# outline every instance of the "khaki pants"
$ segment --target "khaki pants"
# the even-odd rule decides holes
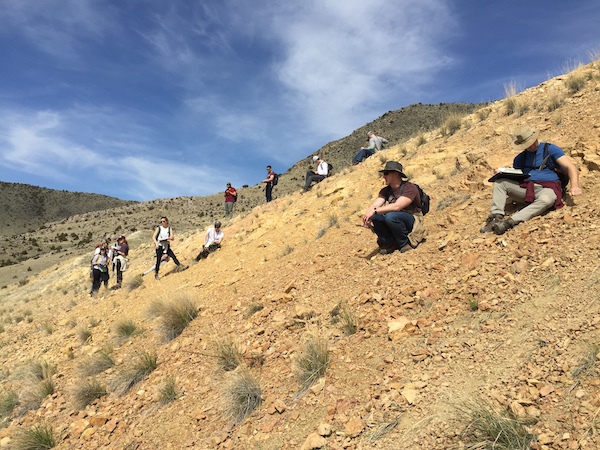
[[[519,186],[519,182],[505,179],[494,182],[491,207],[491,214],[500,214],[504,215],[507,196],[517,201],[524,202],[525,198],[526,189]],[[512,215],[511,217],[516,223],[525,221],[543,213],[553,206],[556,200],[556,195],[553,190],[549,188],[545,188],[538,184],[534,184],[535,201],[529,205]]]

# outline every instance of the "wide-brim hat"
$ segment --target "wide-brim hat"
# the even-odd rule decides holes
[[[387,161],[383,169],[379,171],[380,173],[393,171],[398,172],[401,176],[403,178],[407,178],[407,177],[403,172],[403,165],[395,161]]]
[[[517,129],[512,133],[511,138],[511,144],[514,149],[520,150],[524,150],[528,148],[537,140],[538,136],[538,131],[533,129],[529,127],[522,127]]]

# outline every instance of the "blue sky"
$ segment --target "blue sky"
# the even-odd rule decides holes
[[[190,195],[205,195],[222,191],[229,180],[235,186],[260,182],[269,163],[279,174],[329,141],[338,139],[387,112],[415,103],[474,102],[503,98],[505,85],[512,82],[524,90],[590,60],[590,52],[600,52],[600,2],[587,0],[453,0],[63,0],[2,0],[0,15],[0,180],[68,190],[100,193],[124,199],[143,200]]]

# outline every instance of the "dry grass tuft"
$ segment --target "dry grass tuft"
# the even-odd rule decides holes
[[[262,390],[258,382],[248,369],[242,368],[232,374],[231,378],[227,384],[224,391],[225,408],[227,416],[234,424],[240,422],[262,403]]]
[[[84,409],[87,405],[92,403],[95,400],[107,394],[106,388],[96,379],[90,380],[83,380],[77,384],[72,393],[75,406],[80,409]]]
[[[133,321],[129,319],[118,321],[114,328],[114,333],[115,331],[117,341],[121,344],[133,336],[141,332]]]
[[[330,360],[329,348],[326,339],[316,335],[310,334],[306,342],[304,351],[296,361],[296,369],[298,378],[301,384],[300,392],[304,392],[320,378],[324,375],[329,364]]]
[[[449,115],[444,121],[441,127],[441,131],[443,136],[450,136],[456,133],[461,128],[462,122],[462,115],[454,113]]]
[[[15,440],[15,450],[45,450],[54,448],[58,443],[60,439],[54,430],[50,425],[43,423],[44,424],[39,424],[27,429],[20,429],[17,433]]]
[[[465,448],[473,450],[529,450],[531,444],[535,437],[527,428],[533,422],[518,417],[509,409],[499,410],[486,400],[480,399],[462,403],[456,407],[461,417],[467,424],[462,434],[463,439],[466,444]]]
[[[576,368],[573,372],[573,376],[577,377],[589,371],[594,368],[598,361],[598,356],[600,353],[600,345],[594,343],[588,345],[587,351],[582,361]]]
[[[152,302],[150,309],[150,314],[156,316],[160,316],[160,325],[159,330],[162,335],[166,343],[179,336],[192,320],[196,318],[198,314],[198,308],[193,300],[187,294],[179,293],[172,299],[168,301],[156,300]]]
[[[586,80],[584,76],[580,74],[572,73],[566,77],[564,82],[568,92],[572,95],[578,92],[584,88],[586,83]]]
[[[215,344],[217,357],[220,368],[225,371],[231,371],[237,368],[242,361],[242,353],[239,344],[230,337],[224,337],[216,340]]]
[[[111,384],[111,390],[119,395],[123,395],[128,391],[136,384],[143,380],[153,372],[157,367],[157,355],[153,352],[144,352],[137,355],[131,365],[115,378]]]
[[[115,363],[113,358],[111,355],[111,349],[104,349],[100,351],[82,361],[82,362],[79,366],[79,370],[83,376],[91,376],[99,374],[110,368],[114,366]]]
[[[7,422],[15,409],[19,404],[19,400],[18,395],[15,391],[11,390],[8,390],[0,392],[0,429]]]
[[[144,280],[143,275],[139,274],[134,277],[128,280],[126,284],[126,288],[130,291],[132,291],[138,288],[142,285]]]
[[[331,311],[332,323],[335,324],[339,324],[340,327],[343,333],[347,336],[355,334],[358,329],[358,322],[356,317],[347,304],[341,302]]]
[[[166,380],[164,384],[159,388],[160,399],[159,401],[161,405],[165,405],[172,402],[176,400],[179,395],[179,390],[175,378],[170,375]]]

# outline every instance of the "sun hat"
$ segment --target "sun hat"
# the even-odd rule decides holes
[[[383,169],[379,171],[381,173],[394,171],[400,173],[401,177],[403,178],[407,178],[407,177],[403,172],[403,165],[395,161],[387,161]]]
[[[121,240],[126,238],[124,237],[126,236],[122,235],[120,236],[119,236],[117,240]]]
[[[314,155],[312,158],[313,162],[316,162],[319,158],[319,156],[318,155]]]
[[[511,143],[512,147],[518,150],[524,150],[528,148],[537,140],[538,136],[538,131],[537,131],[525,126],[517,129],[511,134]]]

